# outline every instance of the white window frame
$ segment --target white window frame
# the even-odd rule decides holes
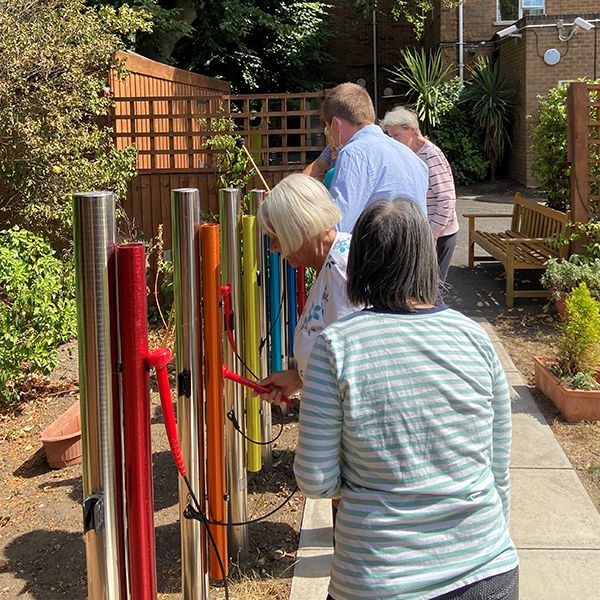
[[[523,17],[523,10],[542,10],[544,15],[546,14],[546,0],[541,0],[542,6],[532,7],[524,7],[523,3],[529,0],[518,0],[518,16],[516,20],[501,20],[500,9],[500,5],[499,0],[496,0],[496,24],[508,24],[513,23],[517,20]]]

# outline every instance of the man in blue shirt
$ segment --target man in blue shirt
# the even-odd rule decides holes
[[[428,185],[428,167],[409,148],[387,136],[375,122],[375,113],[371,99],[366,90],[353,83],[343,83],[330,90],[323,101],[321,114],[326,127],[326,134],[339,152],[330,192],[334,202],[340,207],[342,218],[337,227],[339,231],[351,232],[358,217],[369,204],[380,199],[392,199],[402,196],[415,202],[426,216],[426,196]]]

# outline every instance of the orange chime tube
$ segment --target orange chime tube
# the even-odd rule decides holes
[[[222,366],[221,316],[219,307],[220,297],[220,236],[218,224],[202,224],[201,229],[202,271],[203,297],[205,390],[206,396],[206,431],[208,507],[210,521],[227,522],[226,486],[224,414]],[[228,565],[227,527],[211,525],[210,529],[226,570]],[[215,551],[211,544],[209,565],[211,579],[220,580],[224,577],[215,555]]]

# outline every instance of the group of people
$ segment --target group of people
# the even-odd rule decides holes
[[[344,83],[328,92],[321,107],[326,136],[336,160],[328,190],[317,178],[331,171],[326,159],[310,167],[308,174],[292,174],[275,186],[258,211],[258,222],[272,244],[292,265],[313,267],[317,274],[296,329],[294,343],[297,367],[272,374],[260,382],[273,388],[261,398],[277,404],[284,395],[301,391],[299,437],[294,469],[300,489],[309,497],[334,500],[334,550],[329,591],[330,600],[395,599],[517,600],[518,596],[518,557],[509,533],[509,464],[511,429],[510,398],[506,379],[488,336],[477,324],[441,303],[440,284],[446,277],[458,230],[452,172],[442,152],[421,134],[415,114],[401,107],[388,112],[379,127],[369,94],[356,84]]]

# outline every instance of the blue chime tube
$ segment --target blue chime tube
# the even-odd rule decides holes
[[[297,313],[297,282],[296,269],[293,267],[286,261],[286,270],[287,274],[286,281],[286,297],[287,319],[287,352],[288,360],[294,357],[294,335],[297,323],[298,316]]]
[[[281,257],[279,252],[270,252],[269,257],[269,320],[270,340],[270,372],[282,370],[282,296],[281,273]]]

